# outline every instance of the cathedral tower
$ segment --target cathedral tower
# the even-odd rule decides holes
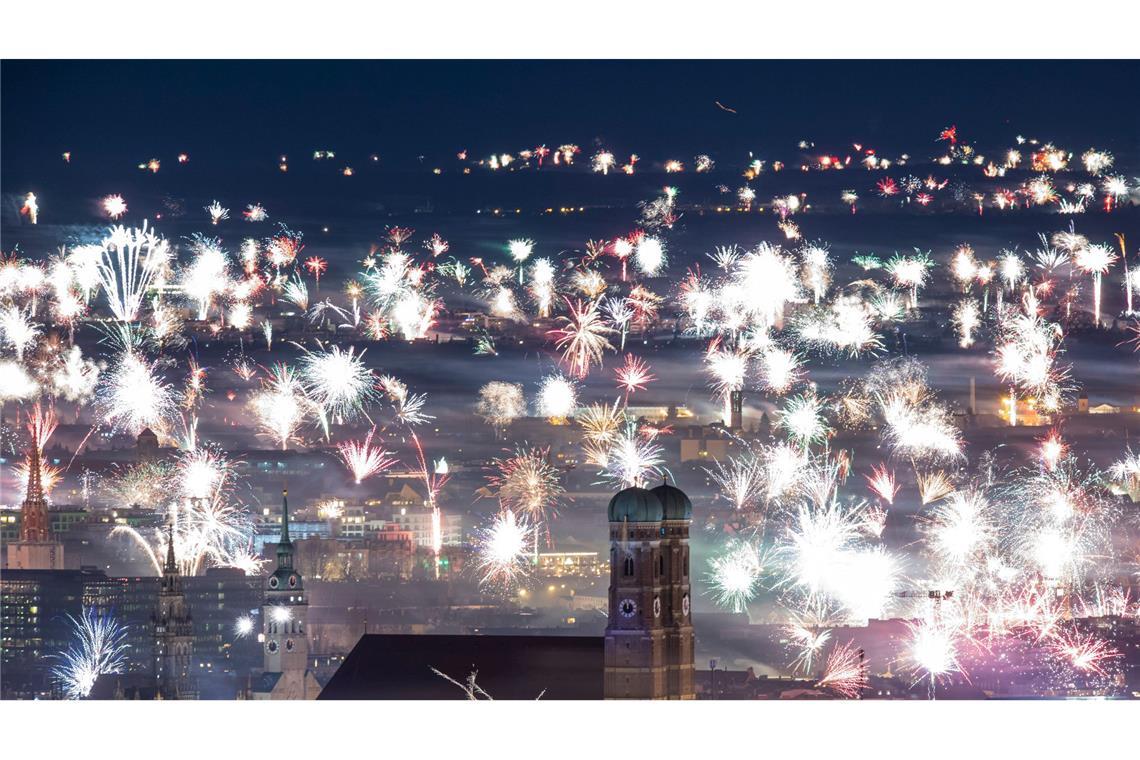
[[[182,577],[175,558],[173,526],[168,529],[168,542],[167,553],[160,584],[157,608],[151,619],[154,629],[154,661],[157,695],[163,699],[197,699],[196,680],[193,669],[194,637],[191,609],[186,605]]]
[[[628,488],[615,495],[609,504],[611,581],[609,591],[609,616],[605,636],[605,697],[615,699],[665,699],[692,698],[693,660],[693,634],[689,618],[688,527],[691,517],[691,504],[680,490],[666,486],[668,491]]]

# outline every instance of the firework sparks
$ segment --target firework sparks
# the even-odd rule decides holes
[[[1101,676],[1106,675],[1107,665],[1124,656],[1104,640],[1091,634],[1074,631],[1057,631],[1048,647],[1055,655],[1064,659],[1074,670],[1094,673]]]
[[[1099,244],[1084,245],[1074,252],[1073,263],[1077,268],[1091,276],[1093,288],[1093,305],[1094,323],[1100,326],[1102,279],[1118,258],[1116,254],[1110,246]]]
[[[536,403],[538,414],[554,421],[564,421],[573,415],[577,407],[577,387],[572,381],[559,375],[552,375],[545,378],[540,385]]]
[[[59,662],[52,667],[52,675],[61,686],[67,699],[82,699],[88,697],[99,675],[122,673],[126,665],[126,654],[129,646],[126,642],[128,632],[117,620],[109,615],[102,615],[92,608],[85,608],[79,618],[68,616],[73,638],[68,648],[58,657]]]
[[[127,204],[121,195],[115,194],[104,197],[101,203],[103,211],[109,218],[116,221],[122,217],[127,212],[128,208]]]
[[[255,203],[247,206],[246,210],[241,213],[247,221],[254,223],[268,221],[268,212],[261,204]]]
[[[643,236],[637,243],[633,253],[633,259],[636,266],[641,273],[650,277],[660,274],[666,263],[666,256],[664,244],[660,239],[650,236]]]
[[[845,699],[857,699],[868,686],[868,672],[863,656],[863,651],[855,646],[853,641],[840,645],[836,645],[829,654],[824,667],[824,672],[817,684],[820,687],[829,689]]]
[[[779,395],[788,391],[801,379],[803,375],[801,358],[793,352],[773,345],[763,350],[759,357],[759,361],[762,379],[765,386],[771,393]]]
[[[528,577],[532,567],[529,555],[534,536],[534,529],[525,516],[518,516],[508,509],[497,514],[491,524],[480,533],[477,539],[477,565],[483,585],[504,588],[512,587]]]
[[[119,226],[110,229],[110,234],[100,243],[100,258],[97,263],[100,281],[112,315],[123,323],[136,321],[145,295],[155,274],[167,264],[171,255],[169,244],[147,228],[145,220],[141,228],[131,229]]]
[[[25,351],[34,344],[41,331],[39,326],[33,322],[29,311],[14,306],[10,306],[0,312],[0,333],[3,337],[4,344],[12,348],[16,355],[17,361],[23,361]]]
[[[214,298],[227,290],[229,286],[229,257],[216,240],[199,237],[193,243],[194,259],[183,275],[181,285],[184,292],[198,304],[197,320],[201,321],[206,319],[210,305]]]
[[[156,573],[161,573],[163,557],[172,537],[180,571],[185,575],[195,575],[210,566],[239,568],[249,575],[259,574],[263,560],[252,554],[253,525],[248,512],[232,501],[232,464],[219,455],[200,449],[187,452],[161,483],[163,498],[170,500],[165,509],[170,532],[159,528],[143,531],[127,525],[118,525],[110,531],[112,536],[123,536],[131,540],[147,554]]]
[[[374,426],[361,441],[347,441],[338,445],[337,449],[339,455],[354,478],[355,484],[359,485],[365,480],[384,471],[397,462],[380,444],[373,445],[373,438],[377,430]]]
[[[135,351],[131,350],[122,354],[115,363],[101,378],[97,391],[96,404],[105,423],[115,429],[125,430],[135,435],[148,427],[156,431],[167,431],[173,418],[176,401],[175,393],[171,385],[164,380],[158,370],[156,363],[149,361]]]
[[[220,222],[229,218],[229,210],[221,205],[217,200],[211,202],[205,209],[210,216],[211,224],[216,225]]]
[[[762,460],[753,452],[749,451],[742,455],[727,458],[726,461],[717,461],[714,468],[707,471],[719,487],[721,493],[736,510],[750,510],[758,506],[764,494],[764,482],[765,474]]]
[[[278,363],[271,368],[267,377],[263,382],[263,389],[252,398],[251,405],[257,417],[261,433],[273,439],[285,450],[306,418],[311,408],[298,375],[293,368],[283,363]]]
[[[500,502],[505,508],[515,513],[526,515],[535,526],[546,523],[556,511],[566,491],[561,483],[559,470],[550,462],[550,451],[546,448],[518,448],[511,457],[496,458],[493,463],[496,472],[488,479]]]
[[[915,404],[900,393],[890,393],[883,405],[883,414],[886,426],[883,434],[896,455],[919,459],[956,459],[961,457],[962,444],[960,435],[947,410],[933,403]]]
[[[34,193],[30,192],[25,195],[24,202],[20,209],[20,214],[28,218],[29,223],[33,225],[38,224],[38,216],[39,210],[38,199]]]
[[[968,348],[973,345],[975,332],[981,323],[981,313],[977,301],[973,299],[965,299],[958,302],[954,308],[952,316],[952,321],[959,333],[959,347]]]
[[[744,541],[730,542],[725,551],[709,559],[709,576],[710,592],[717,604],[730,610],[735,613],[743,613],[759,591],[761,579],[764,569],[764,562],[760,550],[754,544]]]
[[[563,350],[563,359],[573,377],[584,378],[589,374],[591,364],[601,364],[603,355],[606,350],[613,350],[613,346],[605,336],[614,331],[603,322],[598,300],[586,304],[565,299],[569,315],[559,318],[566,324],[551,334],[556,338],[556,346]]]
[[[804,674],[812,673],[815,669],[815,665],[824,648],[831,638],[830,626],[838,625],[838,621],[823,601],[817,597],[807,596],[801,605],[789,610],[789,621],[785,629],[796,655],[792,662],[793,669]]]
[[[656,379],[650,371],[649,365],[643,360],[631,354],[626,354],[624,365],[615,370],[618,386],[624,390],[627,398],[634,392],[644,390],[650,382]]]
[[[428,398],[423,394],[412,393],[406,383],[390,375],[383,375],[377,381],[377,386],[383,390],[388,399],[392,403],[397,421],[410,427],[422,424],[434,418],[423,411]]]
[[[888,470],[885,464],[874,468],[871,474],[866,476],[867,483],[871,491],[888,504],[893,504],[894,497],[898,493],[899,487],[896,483],[894,473]]]
[[[956,487],[944,471],[937,470],[933,471],[916,473],[916,478],[921,502],[924,506],[938,501],[954,493]]]
[[[641,436],[635,424],[630,423],[614,437],[605,456],[605,464],[602,475],[621,488],[644,485],[650,477],[660,475],[660,467],[663,463],[663,450],[661,446]]]
[[[814,303],[818,306],[830,282],[832,265],[827,248],[821,245],[810,245],[804,247],[801,252],[801,274],[804,285],[810,289],[813,295]]]
[[[493,381],[486,384],[480,389],[477,410],[478,415],[499,431],[505,430],[515,419],[525,415],[526,407],[522,386],[518,384],[500,381]]]
[[[938,681],[948,680],[956,674],[963,672],[958,653],[960,632],[952,626],[942,622],[927,620],[923,620],[916,623],[908,623],[910,638],[908,653],[912,671],[916,677],[916,682],[928,677],[930,684],[930,693],[932,698]]]
[[[786,431],[791,439],[805,449],[826,439],[831,430],[825,420],[824,412],[825,408],[823,400],[813,395],[796,396],[789,400],[782,410],[777,424]]]
[[[234,634],[236,638],[246,638],[252,635],[255,628],[255,621],[251,616],[245,615],[238,618],[234,624]]]
[[[909,289],[909,295],[908,308],[917,308],[918,302],[918,291],[926,283],[929,270],[933,264],[928,255],[917,251],[915,256],[896,256],[889,261],[886,266],[897,287]]]
[[[363,362],[364,349],[357,355],[354,345],[343,352],[339,346],[335,345],[326,351],[308,352],[300,358],[300,371],[307,394],[329,415],[341,420],[353,420],[364,414],[365,405],[374,398],[373,373]]]

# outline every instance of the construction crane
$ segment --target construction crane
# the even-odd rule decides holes
[[[914,590],[908,591],[895,592],[895,596],[901,598],[927,598],[933,601],[934,614],[935,620],[940,619],[942,602],[952,598],[954,594],[954,590],[931,590],[923,591]]]

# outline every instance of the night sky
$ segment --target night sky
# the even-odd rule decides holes
[[[1140,74],[1140,61],[1108,61],[382,61],[4,61],[2,68],[2,144],[5,178],[13,181],[35,176],[36,168],[65,150],[101,161],[134,163],[176,151],[236,162],[324,148],[349,156],[379,152],[390,166],[446,157],[465,147],[477,155],[569,141],[655,157],[706,152],[724,157],[752,149],[785,151],[804,138],[838,151],[857,139],[882,150],[927,152],[942,127],[956,123],[964,140],[1007,145],[1016,134],[1111,150],[1121,158],[1140,153],[1140,101],[1128,96]],[[736,110],[736,115],[717,108],[716,101]]]

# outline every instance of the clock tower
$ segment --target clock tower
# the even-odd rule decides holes
[[[262,615],[263,673],[251,695],[255,699],[315,699],[321,688],[308,667],[309,645],[307,630],[307,616],[308,604],[300,574],[294,569],[293,548],[289,533],[287,491],[283,491],[281,533],[276,549],[277,567],[268,578]]]
[[[691,620],[689,532],[692,516],[692,503],[681,490],[664,483],[652,491],[632,486],[613,496],[608,507],[611,546],[610,559],[609,615],[605,636],[605,697],[609,699],[694,699],[694,634]]]

